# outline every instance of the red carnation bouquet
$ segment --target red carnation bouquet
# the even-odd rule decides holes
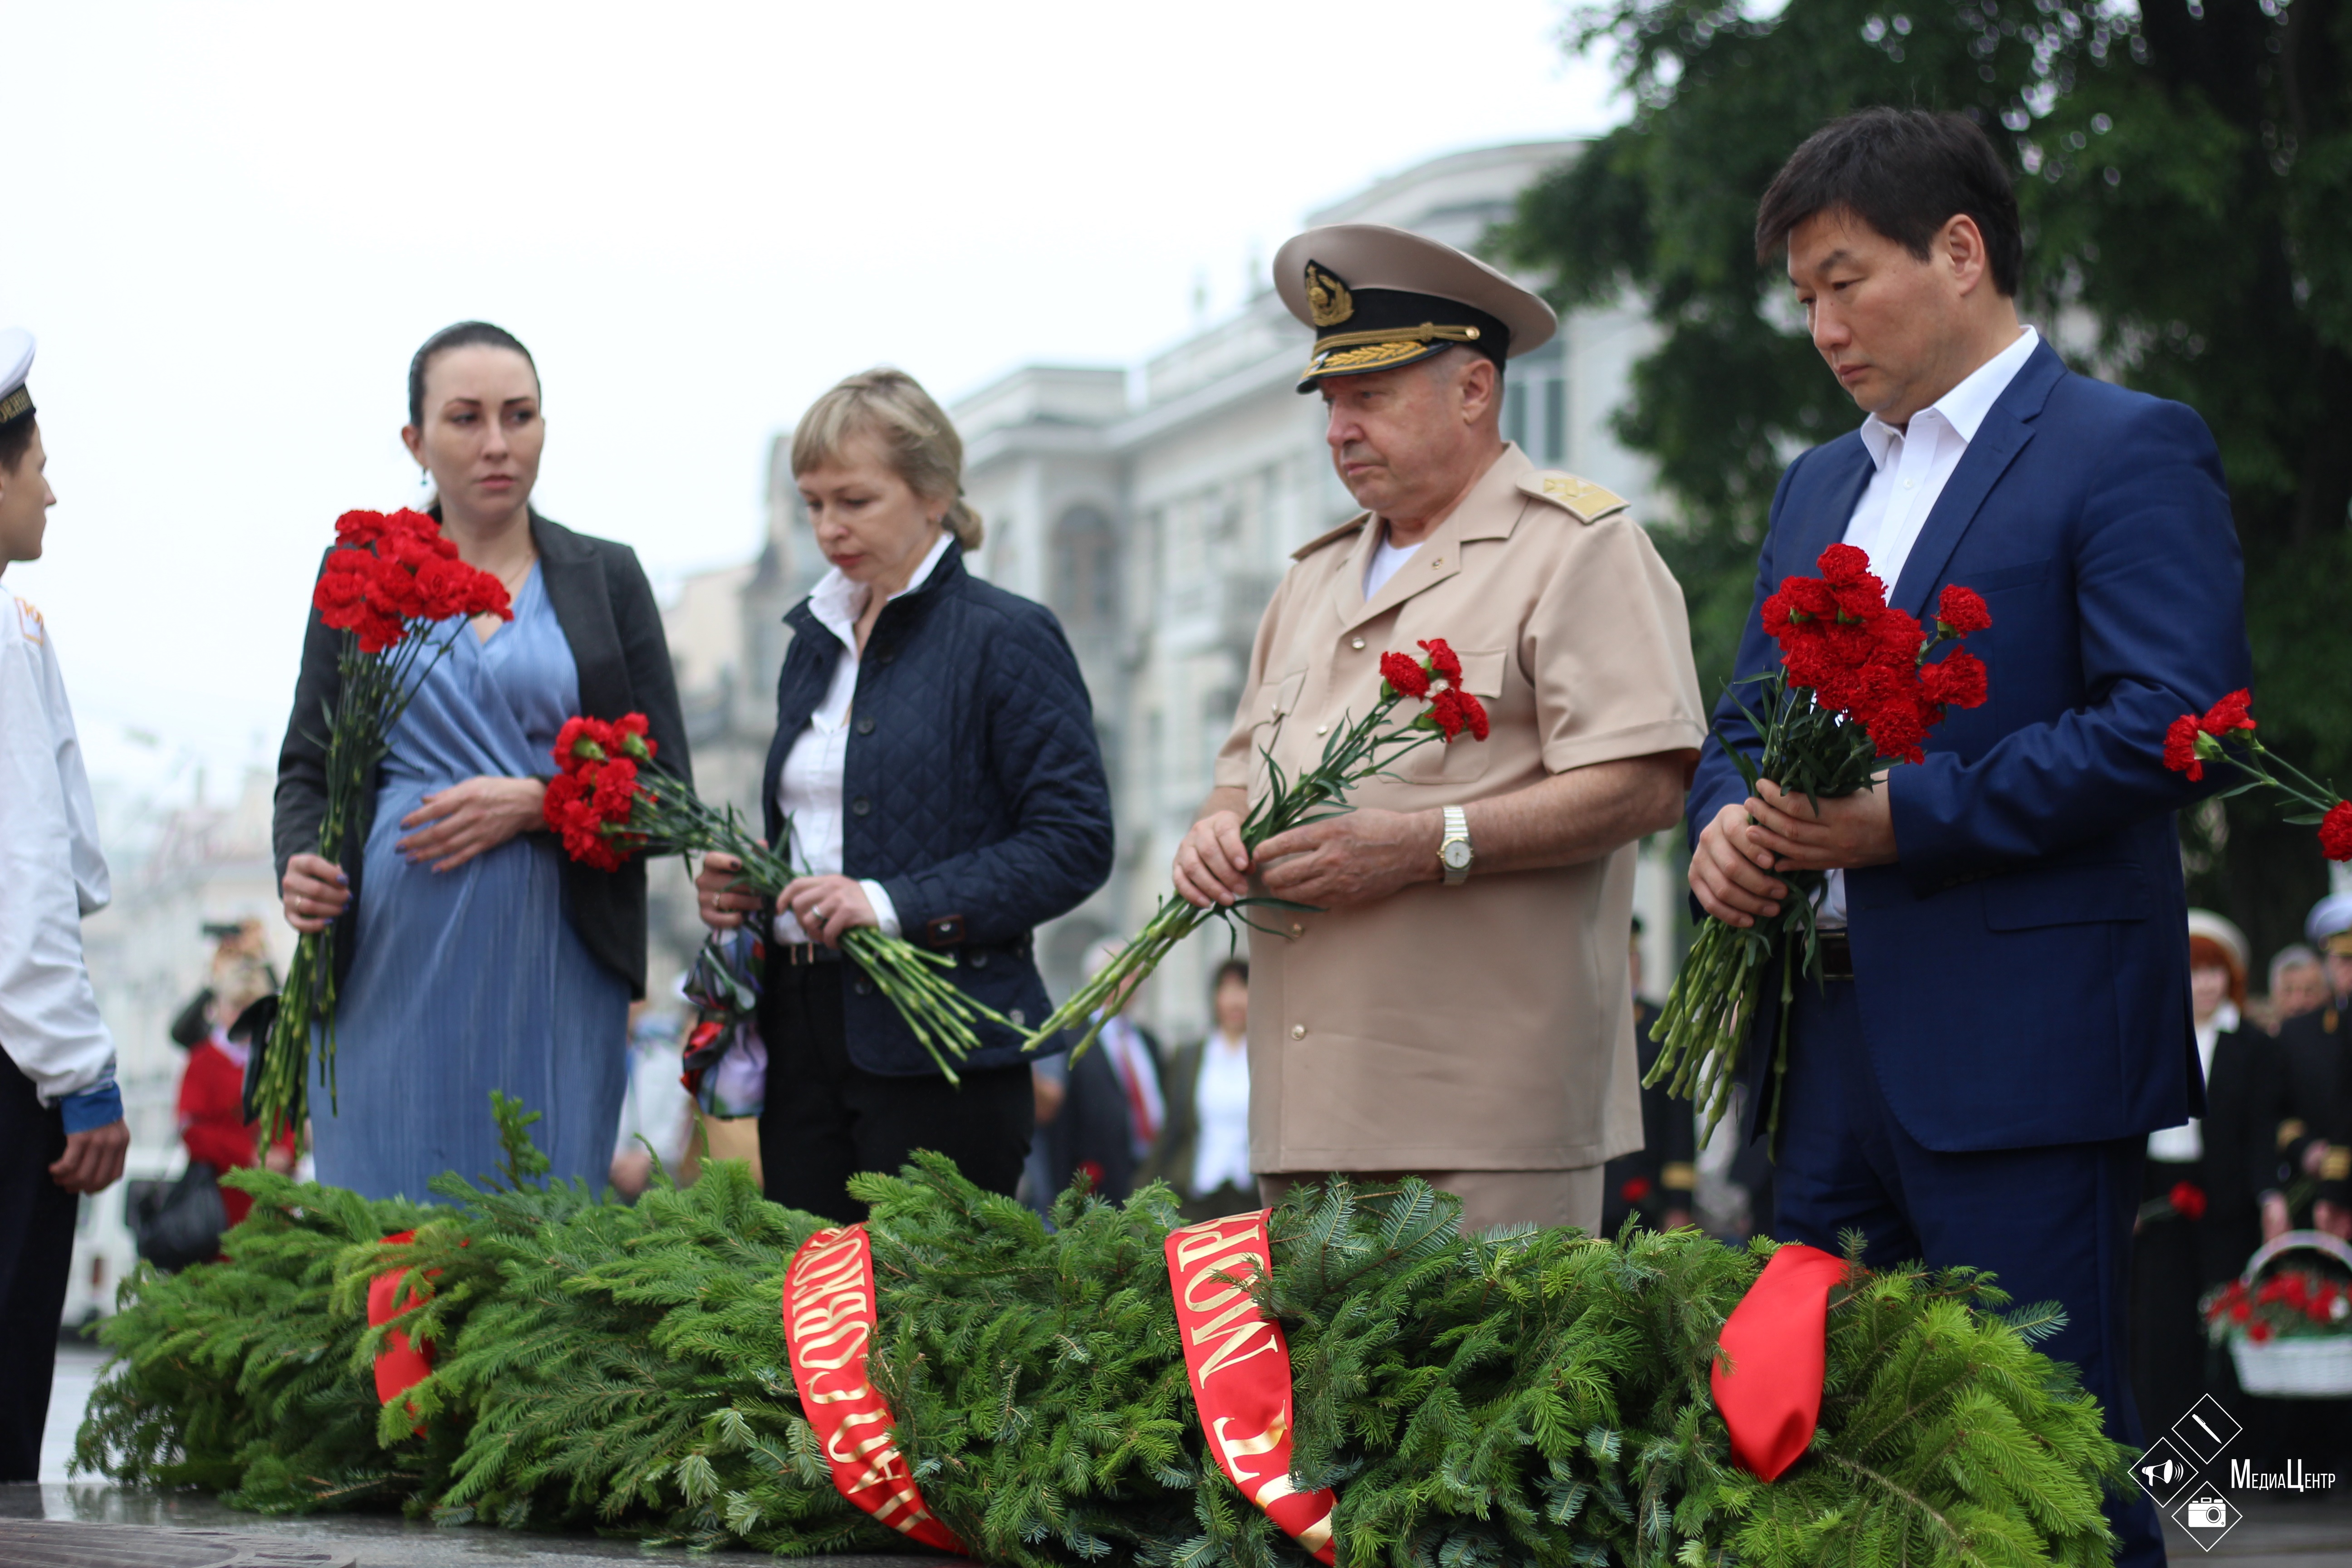
[[[496,577],[467,565],[432,517],[404,509],[389,514],[353,510],[337,520],[337,540],[314,588],[313,602],[326,626],[343,634],[338,661],[340,690],[325,710],[327,800],[316,853],[338,864],[362,805],[371,776],[388,749],[390,733],[432,667],[446,654],[470,618],[489,615],[511,620],[508,591]],[[313,1028],[321,1034],[321,1074],[334,1105],[336,928],[331,926],[301,937],[279,994],[278,1010],[257,1071],[250,1113],[262,1121],[270,1138],[299,1119]]]
[[[741,888],[772,900],[802,872],[750,832],[732,809],[714,809],[654,764],[657,748],[642,713],[610,721],[578,716],[566,721],[552,751],[560,771],[546,787],[542,815],[573,859],[607,870],[618,868],[629,856],[723,852],[741,859]],[[960,1082],[955,1066],[981,1046],[976,1026],[983,1021],[1012,1028],[1011,1022],[946,978],[957,959],[864,925],[844,934],[843,948],[897,1009],[950,1083]]]
[[[1930,626],[1885,603],[1885,587],[1862,550],[1838,542],[1819,556],[1820,578],[1788,577],[1761,607],[1762,627],[1781,647],[1780,668],[1739,680],[1762,687],[1759,712],[1733,698],[1763,743],[1754,760],[1726,740],[1724,745],[1752,793],[1761,778],[1817,801],[1868,790],[1885,763],[1923,761],[1925,735],[1948,709],[1979,707],[1988,692],[1982,660],[1960,648],[1931,663],[1934,649],[1990,626],[1990,616],[1980,595],[1958,584],[1945,587]],[[1707,1117],[1702,1144],[1728,1109],[1745,1038],[1760,1006],[1768,971],[1777,966],[1782,1007],[1775,1073],[1785,1072],[1789,1011],[1798,976],[1820,974],[1815,906],[1826,872],[1779,872],[1791,890],[1779,916],[1743,929],[1706,917],[1652,1034],[1664,1046],[1645,1081],[1692,1100]]]
[[[2256,737],[2249,689],[2230,692],[2203,714],[2183,714],[2169,725],[2164,746],[2164,764],[2194,781],[2201,780],[2207,762],[2228,763],[2250,777],[2217,798],[2224,798],[2267,785],[2305,809],[2285,819],[2293,825],[2315,826],[2323,854],[2332,861],[2352,861],[2352,803],[2277,756]]]
[[[1463,688],[1460,659],[1443,638],[1420,641],[1423,658],[1391,650],[1381,655],[1381,698],[1363,719],[1339,728],[1328,739],[1317,766],[1291,780],[1266,752],[1272,789],[1252,805],[1240,828],[1243,843],[1253,854],[1260,844],[1285,831],[1344,812],[1346,791],[1427,743],[1450,744],[1465,733],[1483,742],[1489,733],[1489,719],[1479,699]],[[1087,1023],[1073,1056],[1092,1043],[1119,997],[1150,973],[1175,946],[1210,918],[1255,924],[1244,910],[1253,904],[1299,910],[1309,907],[1270,897],[1246,898],[1232,908],[1200,909],[1172,893],[1162,897],[1150,921],[1101,972],[1073,994],[1024,1043],[1032,1050],[1066,1030]],[[1416,715],[1391,728],[1390,721],[1402,703],[1427,702]]]

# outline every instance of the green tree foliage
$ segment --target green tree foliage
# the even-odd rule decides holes
[[[2013,161],[2028,238],[2023,306],[2083,367],[2194,406],[2213,428],[2226,466],[2247,569],[2247,603],[2264,736],[2344,784],[2352,775],[2352,618],[2343,612],[2352,564],[2352,4],[2333,0],[1790,0],[1783,9],[1691,0],[1618,0],[1578,11],[1568,30],[1574,47],[1609,47],[1635,106],[1632,120],[1528,193],[1501,246],[1519,264],[1549,269],[1561,307],[1643,298],[1661,334],[1619,419],[1624,439],[1656,460],[1681,521],[1659,538],[1688,593],[1703,675],[1727,674],[1775,479],[1795,452],[1853,426],[1858,416],[1802,335],[1780,266],[1753,260],[1754,205],[1779,165],[1806,135],[1834,115],[1881,103],[1969,112]],[[2325,876],[2308,833],[2281,826],[2267,804],[2243,798],[2207,812],[2188,836],[2197,897],[2234,913],[2264,952],[2292,938]]]
[[[1411,1181],[1382,1191],[1304,1190],[1275,1212],[1269,1308],[1285,1321],[1294,1351],[1298,1483],[1337,1488],[1336,1533],[1347,1568],[1559,1564],[2095,1564],[2108,1560],[2098,1489],[2125,1478],[2095,1403],[2032,1345],[2052,1310],[2002,1316],[2000,1292],[1967,1272],[1860,1274],[1832,1300],[1822,1420],[1810,1455],[1769,1487],[1732,1467],[1707,1381],[1717,1334],[1764,1260],[1689,1232],[1601,1241],[1565,1229],[1464,1238],[1454,1202]],[[257,1199],[220,1263],[133,1279],[102,1336],[115,1354],[78,1444],[78,1464],[138,1485],[202,1487],[258,1510],[383,1508],[538,1530],[592,1529],[791,1555],[901,1544],[837,1496],[789,1375],[780,1307],[788,1258],[820,1222],[764,1202],[740,1164],[715,1163],[690,1190],[658,1184],[634,1207],[596,1201],[576,1184],[545,1184],[510,1105],[509,1172],[478,1186],[444,1177],[432,1212],[248,1171],[231,1177]],[[881,1321],[868,1366],[930,1507],[990,1563],[1302,1568],[1310,1561],[1211,1464],[1188,1391],[1162,1248],[1176,1206],[1156,1184],[1122,1207],[1066,1194],[1051,1233],[1022,1205],[978,1191],[934,1155],[894,1177],[866,1176]],[[365,1327],[367,1283],[391,1270],[432,1298],[400,1323],[445,1347],[430,1377],[380,1409],[371,1369],[384,1331]]]

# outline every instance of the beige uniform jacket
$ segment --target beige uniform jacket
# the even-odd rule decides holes
[[[1375,905],[1335,912],[1257,911],[1286,935],[1253,931],[1250,1036],[1252,1165],[1260,1172],[1577,1169],[1641,1147],[1642,1128],[1627,955],[1635,851],[1630,843],[1590,864],[1415,885]],[[1318,758],[1328,731],[1378,702],[1381,653],[1444,637],[1493,719],[1489,740],[1423,747],[1350,794],[1355,805],[1412,812],[1516,792],[1555,773],[1616,759],[1697,749],[1705,726],[1680,588],[1620,500],[1570,475],[1537,469],[1514,445],[1368,603],[1361,593],[1366,566],[1385,531],[1366,513],[1301,549],[1263,617],[1235,726],[1217,759],[1216,784],[1264,795],[1266,750],[1292,775]]]

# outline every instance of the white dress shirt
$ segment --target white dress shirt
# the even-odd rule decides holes
[[[1255,1192],[1255,1176],[1251,1169],[1248,1135],[1249,1075],[1245,1040],[1212,1033],[1203,1044],[1194,1088],[1194,1109],[1197,1131],[1189,1195],[1202,1197],[1228,1184],[1246,1193]]]
[[[2145,1151],[2148,1159],[2167,1163],[2190,1163],[2202,1158],[2201,1119],[2191,1117],[2181,1124],[2150,1132]],[[2194,1031],[2203,1079],[2210,1084],[2213,1059],[2220,1034],[2237,1030],[2242,1019],[2234,1003],[2224,999],[2210,1017],[2194,1024]]]
[[[0,1049],[35,1086],[42,1105],[113,1091],[116,1049],[100,1018],[84,958],[80,921],[110,902],[110,879],[98,843],[94,806],[55,649],[38,611],[0,590]]]
[[[811,875],[837,875],[843,868],[844,823],[843,783],[852,705],[861,663],[855,625],[866,605],[870,588],[830,570],[811,593],[810,610],[818,621],[839,638],[842,646],[826,693],[788,753],[778,785],[777,804],[790,823],[791,849],[796,866]],[[884,933],[894,938],[902,934],[896,907],[877,879],[859,881]],[[943,531],[897,597],[922,586],[945,553],[952,536]],[[811,941],[793,915],[780,912],[773,921],[777,941],[796,943]]]
[[[1847,524],[1843,542],[1864,551],[1891,597],[1921,530],[1987,415],[2032,353],[2039,341],[2035,328],[2024,326],[2016,340],[1899,429],[1872,413],[1859,431],[1875,469]],[[1830,871],[1819,910],[1820,923],[1830,928],[1847,924],[1843,872]],[[1790,565],[1798,575],[1813,568],[1811,562]]]

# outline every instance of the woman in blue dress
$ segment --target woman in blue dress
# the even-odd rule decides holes
[[[445,1170],[480,1177],[499,1163],[488,1094],[500,1089],[544,1116],[533,1133],[559,1175],[605,1181],[625,1089],[627,1005],[646,988],[646,875],[641,860],[607,873],[570,861],[541,826],[541,804],[556,732],[568,716],[646,713],[663,767],[685,777],[688,760],[673,675],[649,584],[628,547],[576,534],[538,515],[529,505],[545,436],[536,369],[523,345],[497,327],[467,321],[428,339],[411,364],[404,443],[437,492],[436,514],[465,561],[507,584],[514,617],[438,626],[429,635],[454,639],[395,728],[371,792],[373,805],[339,866],[315,854],[326,799],[322,711],[337,692],[340,637],[311,615],[295,704],[280,758],[274,837],[286,918],[306,933],[340,922],[335,1095],[314,1072],[309,1111],[320,1179],[371,1196],[427,1197],[426,1182]]]

